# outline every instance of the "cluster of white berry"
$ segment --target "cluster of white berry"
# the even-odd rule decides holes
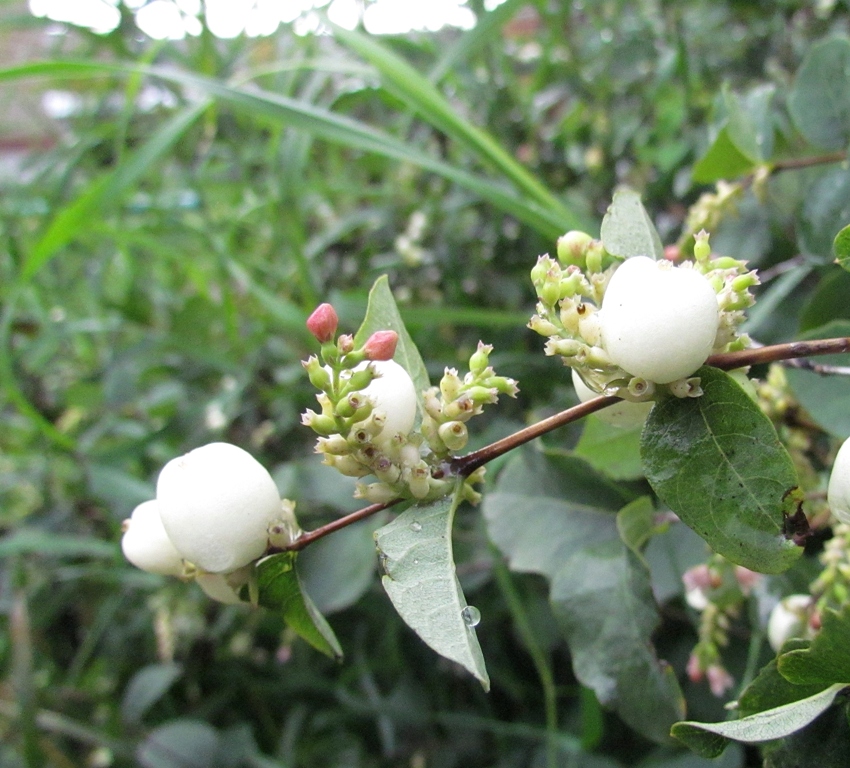
[[[298,535],[293,503],[282,499],[268,471],[248,453],[235,445],[220,442],[202,446],[168,462],[159,475],[155,499],[139,505],[124,524],[122,548],[127,559],[139,568],[154,573],[195,579],[208,595],[223,602],[240,602],[239,591],[249,581],[251,565],[264,555],[269,546],[285,546]]]

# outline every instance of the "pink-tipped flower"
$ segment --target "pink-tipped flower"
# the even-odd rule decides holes
[[[323,303],[316,308],[306,321],[307,328],[316,339],[321,343],[330,342],[333,338],[338,326],[338,315],[330,303]]]
[[[723,696],[725,692],[733,687],[735,683],[734,679],[724,667],[719,664],[712,664],[706,670],[706,675],[710,689],[713,695],[718,698]]]
[[[363,347],[363,351],[367,359],[371,361],[388,361],[392,359],[395,353],[398,341],[398,334],[394,331],[388,330],[374,332],[368,339]]]

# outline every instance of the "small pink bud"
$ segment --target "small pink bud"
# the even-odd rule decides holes
[[[332,340],[337,329],[338,323],[338,315],[332,306],[328,303],[323,303],[316,308],[306,321],[307,328],[316,339],[321,343],[325,343]]]
[[[395,353],[398,341],[398,334],[394,331],[388,330],[374,332],[366,342],[363,348],[363,351],[367,359],[373,361],[387,361],[392,359]]]
[[[691,654],[687,663],[686,669],[688,677],[693,683],[697,683],[701,682],[705,674],[699,658],[696,654]]]
[[[735,680],[726,669],[718,664],[711,664],[706,671],[706,674],[711,692],[714,696],[719,698],[728,690],[734,686]]]

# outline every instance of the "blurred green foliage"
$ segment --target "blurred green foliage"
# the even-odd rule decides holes
[[[159,467],[195,445],[220,439],[246,446],[270,468],[307,529],[356,508],[350,485],[318,466],[298,415],[314,398],[299,361],[313,351],[303,321],[319,301],[332,301],[350,333],[361,321],[370,284],[384,273],[432,376],[467,359],[479,338],[494,345],[497,371],[520,380],[520,400],[503,405],[474,440],[481,444],[574,401],[564,368],[543,356],[524,325],[534,305],[528,272],[538,254],[554,248],[553,232],[581,224],[595,230],[617,184],[638,189],[666,244],[688,235],[687,211],[709,187],[694,182],[752,173],[759,164],[839,150],[793,118],[812,109],[791,86],[812,43],[848,32],[850,18],[843,4],[724,0],[571,2],[510,0],[489,13],[476,0],[477,28],[372,40],[341,34],[299,36],[287,25],[270,37],[218,40],[208,33],[168,44],[141,38],[126,7],[120,28],[105,36],[66,30],[52,36],[45,63],[0,71],[0,88],[26,89],[36,76],[70,98],[70,114],[44,119],[49,145],[9,160],[0,175],[0,533],[0,663],[0,764],[11,766],[428,766],[543,766],[547,723],[538,660],[546,657],[559,705],[559,766],[756,766],[758,758],[732,747],[717,764],[652,743],[601,707],[575,678],[540,576],[503,574],[478,512],[462,508],[455,523],[457,576],[484,617],[478,631],[492,682],[491,693],[425,648],[393,612],[374,575],[373,522],[353,527],[304,552],[304,579],[319,608],[328,612],[348,658],[339,666],[292,636],[272,613],[212,604],[195,588],[139,572],[123,561],[118,544],[122,519],[152,494]],[[736,215],[723,218],[711,235],[714,248],[748,258],[768,275],[751,327],[760,341],[785,340],[816,327],[847,313],[830,247],[850,208],[850,188],[844,166],[812,164],[740,188]],[[696,633],[677,578],[701,550],[691,541],[667,586],[653,585],[668,600],[655,641],[683,681],[690,719],[723,720],[722,703],[681,673]],[[734,674],[746,671],[749,636],[743,625],[728,651]],[[549,439],[556,451],[574,446],[581,429],[569,428]],[[399,56],[419,79],[399,77]]]

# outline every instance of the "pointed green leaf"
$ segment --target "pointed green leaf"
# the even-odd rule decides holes
[[[280,612],[289,627],[316,649],[333,658],[341,658],[343,654],[338,641],[330,626],[304,591],[295,564],[297,552],[284,552],[261,559],[256,565],[256,576],[259,593],[259,604],[271,610]]]
[[[594,691],[602,704],[614,708],[620,717],[633,728],[654,741],[667,742],[670,726],[684,715],[684,701],[673,669],[657,658],[650,641],[659,619],[651,589],[648,569],[617,539],[580,550],[567,560],[553,580],[550,598],[557,619],[570,648],[575,673],[580,682]]]
[[[706,153],[693,167],[692,176],[695,183],[709,183],[722,179],[733,179],[754,170],[755,163],[744,155],[730,138],[728,126],[724,126],[718,133]]]
[[[833,252],[836,258],[836,262],[845,270],[850,271],[850,224],[841,229],[835,237],[833,244]]]
[[[752,743],[770,741],[788,736],[803,728],[828,709],[845,686],[837,683],[812,696],[740,719],[719,723],[703,723],[688,721],[676,723],[670,733],[703,757],[715,757],[722,753],[730,740]]]
[[[662,530],[656,522],[656,511],[651,499],[647,496],[639,498],[622,508],[617,514],[616,523],[622,542],[646,565],[643,553],[643,548],[654,535]]]
[[[370,292],[366,314],[362,323],[355,337],[355,343],[359,346],[365,343],[372,333],[382,330],[392,330],[398,333],[399,338],[394,360],[409,373],[415,385],[420,414],[422,410],[422,393],[430,387],[427,370],[418,349],[407,331],[389,286],[388,276],[384,275],[376,280]]]
[[[778,668],[783,677],[797,685],[803,685],[840,683],[850,687],[850,605],[847,605],[839,612],[828,609],[822,613],[822,626],[808,648],[793,650],[782,654],[778,659]]]
[[[638,193],[630,189],[622,188],[615,192],[611,203],[601,225],[601,237],[605,250],[613,255],[625,258],[636,256],[647,256],[656,260],[663,258],[664,249],[657,231],[642,203]]]
[[[850,142],[850,40],[843,38],[834,38],[811,46],[797,73],[794,85],[788,99],[788,105],[791,116],[798,129],[809,142],[825,149],[844,149]]]
[[[784,533],[785,513],[795,511],[792,503],[797,481],[793,463],[779,440],[771,423],[752,400],[729,375],[719,370],[705,366],[697,371],[705,394],[696,398],[671,398],[655,405],[644,428],[641,450],[646,477],[661,500],[716,551],[736,563],[763,573],[778,573],[787,569],[803,552]]]
[[[583,547],[618,538],[615,513],[631,499],[582,459],[562,454],[543,455],[527,450],[511,458],[499,477],[495,487],[485,495],[482,510],[491,540],[507,555],[512,570],[542,574],[552,578],[571,555]]]
[[[413,506],[374,534],[384,575],[382,583],[391,601],[401,617],[427,645],[441,655],[461,665],[480,681],[485,690],[489,690],[489,679],[475,629],[477,610],[468,606],[456,576],[451,535],[452,523],[459,498],[456,493],[454,498],[445,498],[432,503]]]

